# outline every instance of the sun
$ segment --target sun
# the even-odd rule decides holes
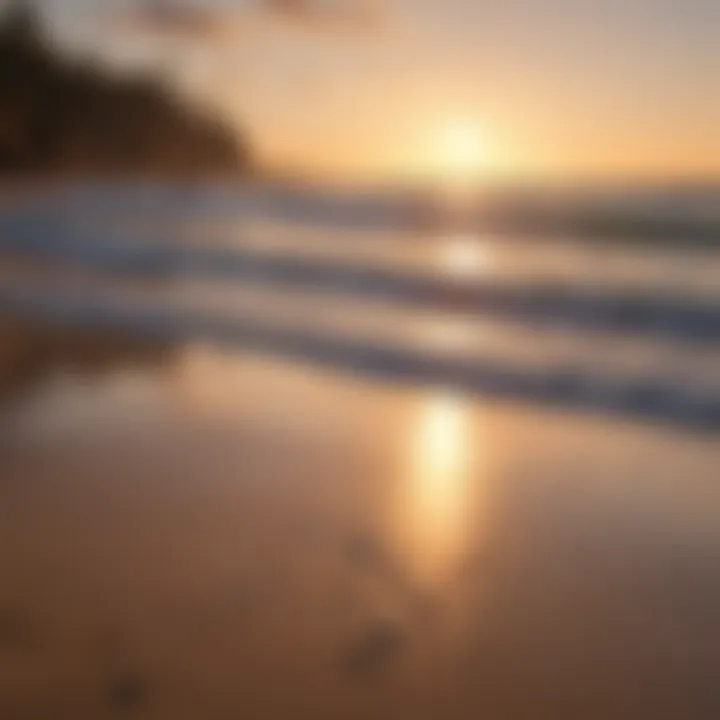
[[[436,156],[435,165],[438,174],[444,182],[452,184],[467,184],[477,181],[483,173],[488,159],[488,142],[480,128],[474,123],[467,121],[453,121],[441,128],[436,139]]]

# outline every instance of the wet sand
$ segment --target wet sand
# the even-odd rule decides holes
[[[202,345],[162,346],[124,337],[51,330],[7,321],[0,324],[0,714],[2,720],[133,717],[179,719],[383,718],[529,720],[682,720],[720,717],[720,484],[720,445],[715,439],[581,413],[566,414],[509,403],[487,403],[438,388],[405,388],[238,352],[221,352]]]

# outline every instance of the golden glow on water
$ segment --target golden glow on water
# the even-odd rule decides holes
[[[474,431],[474,420],[471,402],[463,397],[440,391],[424,399],[410,427],[410,470],[406,492],[402,495],[401,522],[407,537],[409,559],[421,577],[429,582],[443,582],[458,565],[468,548],[471,515],[476,520],[477,487],[473,484],[484,479],[477,474],[479,449]]]
[[[473,277],[490,270],[490,257],[486,246],[471,235],[458,234],[449,237],[439,245],[439,264],[442,270],[451,275],[460,278]]]

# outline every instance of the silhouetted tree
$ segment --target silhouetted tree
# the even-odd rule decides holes
[[[0,18],[0,172],[123,172],[200,173],[214,171],[237,172],[248,168],[250,161],[249,147],[234,131],[219,120],[183,103],[167,84],[145,75],[123,75],[91,63],[72,61],[61,56],[46,34],[37,11],[27,2],[13,2]]]

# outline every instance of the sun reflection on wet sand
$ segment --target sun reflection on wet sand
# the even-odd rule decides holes
[[[468,549],[471,528],[478,520],[478,483],[484,480],[479,473],[481,456],[485,452],[478,445],[472,404],[468,399],[445,391],[438,391],[424,399],[410,428],[409,465],[408,483],[402,498],[401,523],[406,536],[408,560],[424,581],[441,584],[457,569]]]

